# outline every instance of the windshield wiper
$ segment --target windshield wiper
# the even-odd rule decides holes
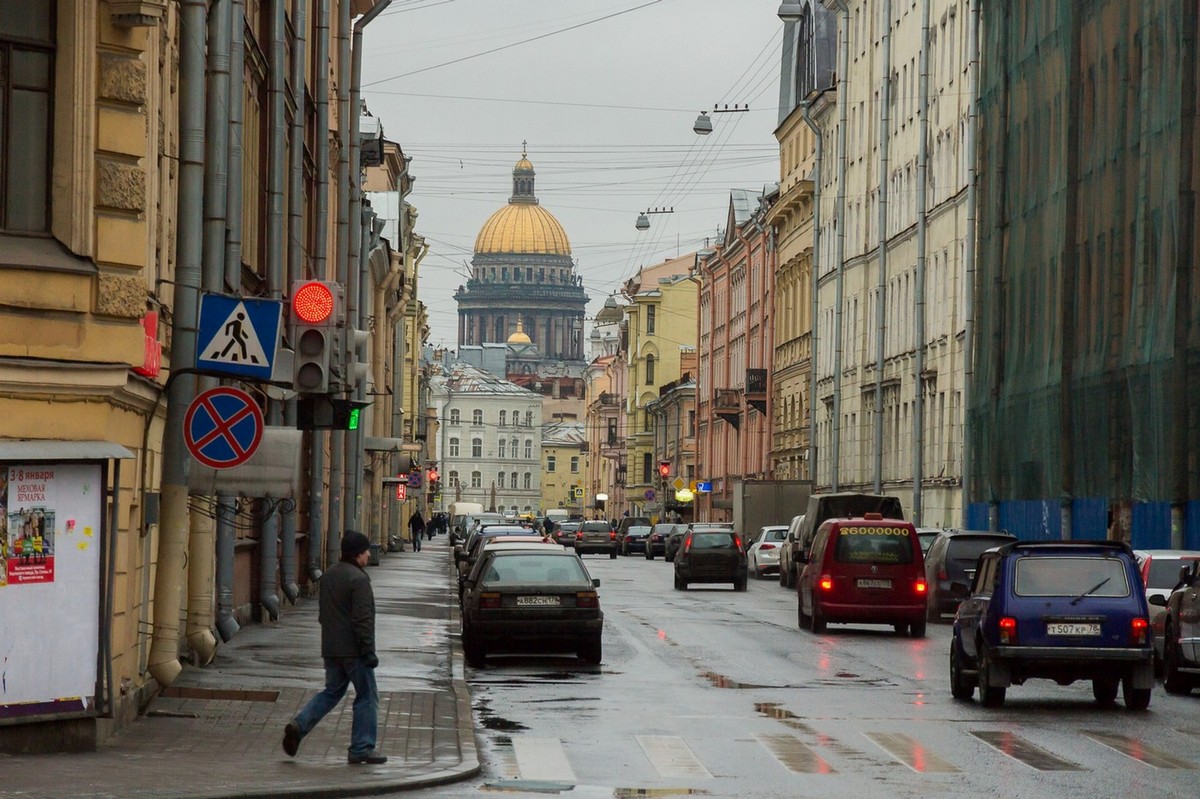
[[[1110,581],[1111,577],[1107,577],[1091,588],[1081,594],[1071,601],[1070,605],[1076,605],[1084,598],[1091,594],[1095,591],[1099,589]]]

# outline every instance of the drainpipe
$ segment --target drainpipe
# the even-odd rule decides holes
[[[270,124],[267,184],[267,291],[270,299],[282,300],[284,231],[283,188],[285,175],[286,121],[284,110],[284,97],[286,78],[285,40],[286,36],[286,0],[273,0],[271,7],[272,16],[269,67],[268,107]],[[273,622],[279,618],[280,604],[278,589],[280,504],[269,493],[264,497],[268,511],[261,524],[259,546],[260,583],[258,600]],[[279,401],[267,400],[267,426],[280,426],[284,419]]]
[[[198,302],[201,279],[204,170],[205,76],[206,0],[180,0],[180,121],[179,126],[180,160],[177,221],[178,244],[172,324],[171,372],[194,366]],[[170,686],[182,670],[179,658],[181,595],[186,568],[188,525],[188,496],[186,455],[183,443],[185,413],[194,395],[195,381],[185,376],[170,383],[163,439],[162,512],[156,569],[152,639],[147,668],[160,687]]]
[[[232,16],[230,0],[213,0],[209,10],[206,96],[205,179],[202,272],[202,285],[206,291],[222,292],[224,288],[224,257],[227,199],[229,66]],[[216,552],[216,533],[214,521],[208,512],[193,507],[191,511],[188,566],[188,593],[186,631],[187,640],[197,662],[205,666],[214,658],[217,646],[212,630],[214,623],[213,593]],[[199,380],[202,391],[217,385],[215,378],[206,377]]]
[[[327,279],[329,164],[329,128],[328,97],[330,0],[317,0],[317,24],[315,50],[316,75],[314,92],[316,117],[316,224],[314,230],[313,274],[320,279]],[[325,483],[325,435],[323,431],[312,431],[308,434],[309,450],[309,506],[307,571],[310,581],[315,582],[322,576],[323,550]]]
[[[810,365],[810,377],[808,409],[809,444],[806,456],[808,467],[808,477],[815,490],[818,474],[816,455],[817,445],[817,433],[816,414],[818,385],[817,358],[820,272],[820,213],[823,152],[823,133],[812,117],[810,104],[805,100],[801,105],[803,119],[813,133],[815,145],[813,179],[813,203],[811,276]]]
[[[306,36],[308,0],[295,0],[293,12],[293,29],[296,33],[292,44],[293,64],[291,79],[297,107],[292,121],[289,172],[287,285],[289,289],[293,282],[304,278],[303,169],[304,133],[306,118],[305,97]],[[283,534],[281,552],[281,587],[287,601],[294,605],[299,593],[297,581],[297,504],[291,503],[283,512]],[[295,429],[297,422],[297,400],[293,396],[284,404],[284,420],[286,428]]]
[[[970,484],[972,449],[968,434],[970,427],[966,422],[970,406],[970,391],[974,377],[974,360],[973,355],[975,331],[974,307],[977,275],[976,254],[976,234],[978,211],[977,139],[979,122],[979,29],[980,19],[979,0],[969,0],[969,60],[968,71],[969,101],[969,117],[966,146],[968,163],[966,204],[965,277],[964,337],[963,350],[964,374],[962,389],[962,416],[960,420],[962,440],[962,478],[963,482],[962,527],[968,528],[967,514],[972,496]],[[993,523],[988,529],[998,529]]]
[[[832,2],[840,16],[838,29],[839,33],[838,93],[837,100],[839,113],[838,130],[838,189],[836,215],[837,232],[834,259],[836,269],[834,321],[833,406],[833,418],[831,448],[831,491],[839,491],[840,465],[842,368],[844,343],[843,320],[845,269],[844,258],[847,160],[848,94],[847,86],[849,57],[849,8],[844,0],[826,0],[827,5]]]
[[[231,11],[228,87],[226,94],[228,112],[225,246],[224,253],[224,289],[241,293],[242,212],[242,140],[244,92],[244,35],[245,11],[244,0],[232,0]],[[220,493],[216,500],[216,582],[217,600],[216,627],[222,641],[228,642],[240,629],[233,611],[233,594],[237,507],[235,495]]]
[[[892,31],[891,0],[883,0],[882,69],[880,123],[880,157],[878,227],[878,270],[876,294],[876,348],[877,352],[875,394],[873,471],[874,493],[882,494],[883,444],[883,386],[885,365],[886,285],[887,276],[888,210],[890,155],[891,52],[892,46]]]
[[[920,526],[922,522],[923,451],[925,442],[924,419],[923,373],[925,369],[926,333],[926,301],[925,296],[927,255],[928,200],[927,196],[928,166],[929,45],[930,39],[930,0],[922,0],[922,33],[919,66],[918,106],[919,134],[917,173],[917,253],[915,291],[915,328],[914,431],[913,486],[912,517],[914,524]]]

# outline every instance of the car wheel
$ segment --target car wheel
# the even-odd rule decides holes
[[[1189,675],[1179,672],[1180,658],[1179,644],[1173,640],[1171,627],[1168,625],[1165,631],[1164,640],[1164,687],[1167,692],[1174,695],[1182,695],[1190,692],[1192,685]]]
[[[975,685],[967,679],[963,673],[963,655],[960,642],[956,638],[952,640],[950,654],[950,672],[951,692],[954,699],[961,700],[969,700],[974,697]]]
[[[1134,711],[1142,711],[1147,709],[1150,705],[1152,688],[1134,688],[1132,682],[1131,676],[1127,675],[1121,680],[1122,686],[1123,701],[1127,709]]]
[[[941,615],[938,604],[931,595],[929,605],[927,606],[926,619],[928,623],[938,623],[941,619]]]
[[[646,546],[644,553],[645,559],[650,560],[654,559],[653,549],[649,546]]]
[[[577,653],[579,658],[590,664],[599,665],[602,659],[602,639],[599,633],[580,647]]]
[[[892,625],[895,633],[900,635],[904,635],[907,633],[908,625],[904,624],[897,623]]]
[[[811,622],[811,629],[814,634],[822,634],[826,632],[827,628],[827,622],[820,610],[820,606],[814,598],[813,602]]]
[[[747,575],[744,573],[734,579],[734,590],[742,592],[746,591],[748,586],[748,580]]]
[[[473,633],[468,630],[464,630],[462,639],[465,658],[468,664],[475,668],[483,668],[486,660],[486,649],[481,640]]]
[[[609,555],[610,555],[610,559],[616,559],[617,557],[617,552],[615,548],[613,548],[612,550],[611,548]]]
[[[626,557],[629,555],[629,551],[627,543],[622,543],[620,550],[620,554]]]
[[[778,579],[780,587],[786,588],[787,584],[785,578],[785,573],[782,565],[778,574]]]
[[[926,635],[927,626],[925,621],[909,623],[908,630],[910,637],[915,638],[924,638]]]
[[[674,586],[675,590],[684,590],[684,584],[677,572],[674,576]]]
[[[804,612],[802,600],[799,594],[797,594],[797,609],[798,627],[801,629],[807,629],[809,625],[809,620],[807,616]]]
[[[1115,677],[1104,677],[1102,678],[1096,678],[1092,680],[1093,695],[1096,702],[1102,705],[1110,705],[1115,702],[1120,684],[1119,678]]]
[[[990,658],[981,643],[979,650],[978,685],[980,702],[984,707],[997,708],[1003,706],[1006,696],[1006,687],[995,687],[990,685]]]

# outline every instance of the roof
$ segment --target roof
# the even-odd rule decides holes
[[[558,421],[543,426],[543,445],[578,445],[586,442],[586,428],[583,422],[568,422]]]
[[[502,378],[463,362],[456,362],[449,367],[448,373],[430,375],[429,382],[434,389],[444,391],[455,395],[464,394],[509,395],[530,399],[541,399],[541,395],[518,386]]]
[[[571,247],[565,231],[554,215],[539,205],[528,203],[510,203],[492,214],[482,227],[477,237],[474,248],[475,253],[507,253],[571,255]]]

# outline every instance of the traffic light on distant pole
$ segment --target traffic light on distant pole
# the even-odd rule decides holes
[[[300,394],[324,394],[330,391],[331,355],[337,344],[336,328],[341,308],[341,285],[328,281],[297,281],[292,284],[290,310],[291,341],[295,350],[294,373],[294,387]]]
[[[658,473],[661,479],[665,481],[670,477],[671,471],[671,465],[669,461],[660,461],[658,467]]]

